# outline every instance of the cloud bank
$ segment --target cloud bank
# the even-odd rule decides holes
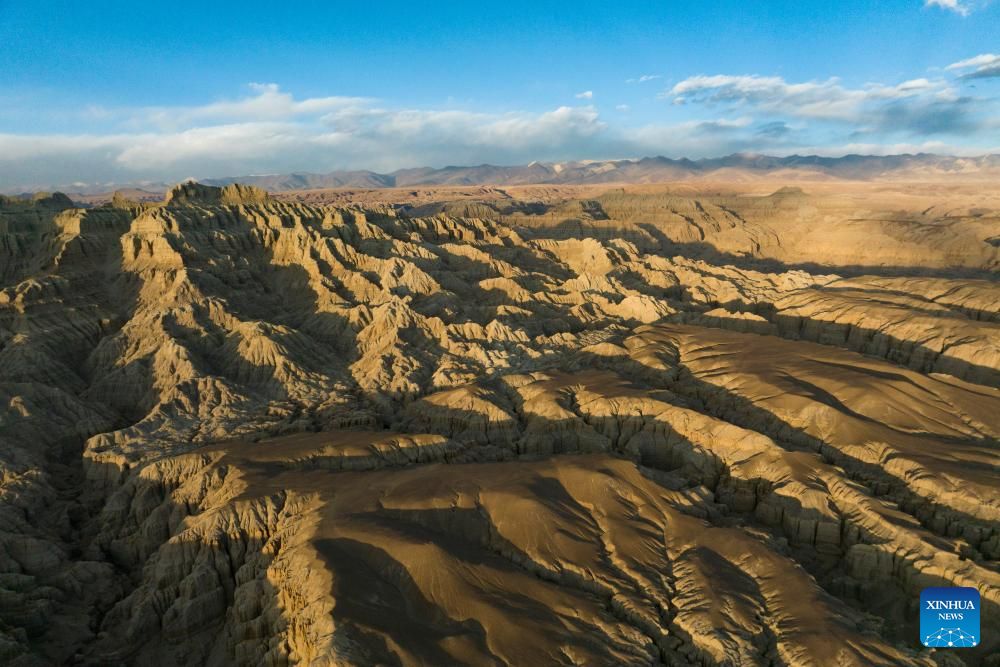
[[[500,164],[657,155],[698,158],[743,151],[777,154],[808,153],[835,155],[850,152],[882,153],[928,151],[961,154],[991,152],[1000,144],[999,104],[993,97],[972,95],[974,83],[1000,76],[1000,55],[982,54],[943,67],[935,77],[850,86],[840,80],[790,81],[778,76],[720,74],[691,76],[662,90],[655,115],[639,119],[632,106],[605,94],[606,114],[595,102],[598,94],[590,90],[577,94],[578,103],[547,110],[486,113],[462,110],[390,108],[371,98],[338,95],[301,98],[273,83],[251,84],[243,97],[192,106],[125,108],[89,107],[78,112],[77,124],[94,128],[78,133],[0,133],[0,192],[83,183],[108,185],[146,181],[167,182],[182,178],[345,169],[392,170],[405,167],[488,163]],[[635,81],[653,81],[657,75],[644,75]]]

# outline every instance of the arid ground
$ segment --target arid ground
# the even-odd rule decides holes
[[[777,177],[639,185],[426,186],[286,191],[271,196],[255,187],[180,185],[159,202],[90,195],[84,207],[61,195],[0,199],[0,663],[7,665],[908,665],[998,665],[1000,623],[1000,187],[983,180],[805,180]],[[976,586],[982,598],[983,639],[979,647],[948,652],[921,648],[917,634],[919,591],[932,586]]]

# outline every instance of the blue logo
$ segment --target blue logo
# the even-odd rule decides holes
[[[935,647],[952,648],[977,646],[981,642],[980,629],[980,595],[977,589],[969,587],[928,587],[922,591],[920,601],[920,636],[921,644],[926,647]]]

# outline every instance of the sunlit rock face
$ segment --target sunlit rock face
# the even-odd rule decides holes
[[[276,200],[255,187],[184,184],[156,205],[117,198],[86,210],[59,196],[0,202],[0,663],[15,665],[421,664],[932,665],[939,656],[915,642],[920,589],[929,586],[975,586],[982,595],[983,643],[955,658],[976,665],[1000,649],[1000,298],[996,216],[850,206],[793,189],[758,198],[614,192],[531,201],[523,198],[325,205]]]

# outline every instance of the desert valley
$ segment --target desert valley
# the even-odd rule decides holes
[[[6,664],[719,664],[936,664],[933,652],[912,645],[917,594],[925,586],[975,586],[981,592],[985,640],[962,655],[974,663],[998,652],[1000,623],[1000,419],[1000,192],[963,179],[805,180],[769,175],[725,182],[351,188],[267,192],[254,186],[180,184],[158,201],[135,202],[124,193],[83,204],[59,194],[1,201],[0,386],[0,652]]]

